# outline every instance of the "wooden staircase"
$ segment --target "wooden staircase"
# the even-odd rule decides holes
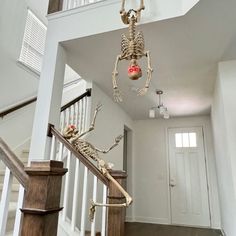
[[[19,194],[19,191],[20,185],[16,178],[13,178],[13,182],[11,188],[11,193],[9,207],[8,212],[8,216],[6,230],[6,236],[8,236],[13,235],[13,231],[16,213],[17,207],[17,202]],[[0,164],[0,196],[1,196],[3,188],[4,179],[6,167],[1,161]],[[28,161],[29,150],[22,150],[20,157],[20,159],[25,166],[27,165]]]
[[[69,225],[70,231],[63,235],[59,234],[59,236],[124,236],[124,208],[111,208],[101,207],[101,215],[96,210],[94,221],[89,223],[88,216],[89,198],[96,202],[99,196],[98,192],[102,193],[100,201],[104,204],[109,203],[123,203],[125,199],[115,185],[106,177],[101,172],[94,164],[80,153],[61,135],[61,131],[55,129],[54,126],[50,125],[48,135],[51,139],[50,161],[45,161],[31,162],[29,167],[24,167],[28,161],[28,151],[22,151],[21,160],[13,153],[4,141],[0,137],[0,192],[2,196],[0,204],[0,236],[40,236],[57,236],[58,220],[59,213],[62,209],[61,204],[64,208],[60,215],[60,222],[63,226],[69,216]],[[77,119],[72,118],[81,129],[85,128],[87,117],[86,108],[88,104],[87,97],[91,95],[91,90],[87,92],[63,107],[61,110],[61,129],[71,123],[71,117],[76,117]],[[110,173],[121,185],[127,176],[123,171],[111,171]],[[62,186],[62,176],[68,171],[64,180],[63,189]],[[63,197],[60,204],[60,195],[62,191]],[[64,162],[67,169],[63,168]],[[19,194],[19,182],[21,186]],[[82,204],[79,208],[79,200]],[[72,208],[69,207],[72,202]],[[20,214],[20,208],[23,214]],[[67,214],[72,211],[70,215]]]

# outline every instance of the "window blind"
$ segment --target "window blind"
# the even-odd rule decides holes
[[[44,54],[44,50],[46,37],[46,33],[47,29],[45,25],[29,10],[28,11],[26,23],[23,41],[19,61],[23,63],[25,65],[34,70],[38,73],[40,73],[42,64],[42,59]]]

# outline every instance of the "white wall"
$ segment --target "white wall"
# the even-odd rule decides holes
[[[236,121],[236,97],[235,93],[236,83],[236,61],[231,61],[229,62],[223,62],[219,64],[219,69],[218,76],[215,88],[214,99],[212,109],[212,121],[214,138],[217,170],[220,201],[222,227],[227,236],[236,236],[236,193],[235,195],[236,187],[235,183],[236,173]]]
[[[19,0],[4,0],[1,1],[0,14],[0,56],[1,54],[0,63],[0,69],[1,73],[0,80],[1,85],[0,88],[0,109],[2,109],[17,102],[17,101],[22,100],[36,94],[37,89],[38,85],[38,77],[34,74],[29,72],[24,68],[17,63],[20,53],[26,20],[27,12],[27,7],[31,8],[45,23],[46,19],[45,17],[47,5],[48,0],[39,1],[25,0],[17,1]]]
[[[169,210],[170,206],[169,193],[168,170],[167,147],[167,128],[172,127],[182,127],[203,126],[205,136],[208,174],[210,191],[210,206],[212,213],[212,227],[216,228],[220,228],[219,209],[218,202],[217,183],[215,169],[215,163],[213,150],[211,126],[211,122],[208,116],[198,117],[174,118],[167,120],[162,119],[152,120],[145,120],[135,121],[134,126],[135,133],[134,136],[134,184],[134,221],[157,223],[161,223],[165,224],[170,223],[170,217]]]
[[[18,147],[29,141],[31,134],[33,123],[34,111],[35,107],[35,103],[34,103],[27,106],[16,112],[10,114],[6,116],[2,119],[0,119],[0,136],[13,150]]]

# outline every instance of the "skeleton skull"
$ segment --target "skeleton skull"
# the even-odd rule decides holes
[[[139,65],[137,64],[136,60],[132,59],[134,60],[131,60],[130,66],[128,68],[128,77],[132,80],[138,80],[141,76],[142,78],[142,71]]]
[[[63,136],[67,139],[69,139],[76,136],[77,133],[78,135],[78,131],[77,128],[73,125],[70,125],[66,126],[63,132]]]

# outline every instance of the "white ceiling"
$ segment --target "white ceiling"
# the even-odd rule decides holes
[[[223,60],[236,59],[236,13],[235,15],[236,4],[236,0],[201,0],[187,15],[180,17],[144,25],[139,27],[143,32],[145,37],[146,49],[151,51],[152,65],[154,69],[153,78],[149,92],[145,97],[137,97],[135,93],[131,91],[131,87],[142,87],[145,82],[145,77],[138,81],[131,81],[127,78],[126,74],[128,62],[124,61],[120,62],[119,71],[119,86],[123,93],[124,97],[124,101],[120,104],[123,109],[135,119],[144,119],[148,117],[148,112],[149,108],[156,105],[157,98],[154,91],[158,88],[164,90],[164,94],[163,101],[172,116],[184,116],[209,114],[217,71],[217,63]],[[86,80],[92,80],[105,92],[112,97],[112,88],[111,75],[114,65],[116,55],[120,53],[120,37],[121,33],[127,33],[127,29],[115,31],[98,35],[65,42],[64,45],[68,52],[69,64]],[[146,64],[145,59],[142,59],[142,68],[145,76]]]

